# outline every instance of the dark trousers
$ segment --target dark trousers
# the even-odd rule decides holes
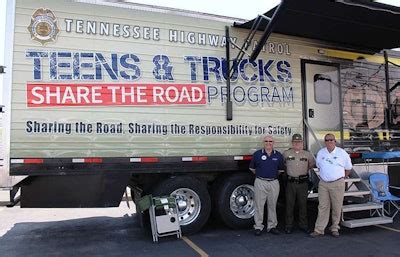
[[[308,186],[308,182],[298,183],[292,182],[288,182],[286,188],[286,228],[292,228],[294,224],[294,209],[296,201],[299,209],[299,227],[303,229],[308,229],[307,212],[307,206]]]

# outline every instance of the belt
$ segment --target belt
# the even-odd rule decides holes
[[[256,178],[257,178],[264,181],[273,181],[278,179],[276,178],[266,178],[257,176]]]
[[[296,177],[288,176],[288,182],[300,183],[307,182],[308,180],[308,175],[302,175],[298,177]]]
[[[326,181],[322,180],[323,181],[326,183],[332,183],[338,181],[342,179],[344,179],[344,177],[341,177],[335,180],[330,181]]]

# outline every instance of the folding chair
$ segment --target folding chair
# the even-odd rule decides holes
[[[389,192],[389,188],[392,186],[389,186],[389,179],[387,174],[383,173],[374,173],[370,175],[369,180],[372,195],[374,200],[382,203],[388,205],[388,210],[384,209],[385,214],[392,217],[393,218],[397,215],[400,210],[400,198],[393,195]],[[391,209],[391,206],[392,206],[396,209],[392,215]]]

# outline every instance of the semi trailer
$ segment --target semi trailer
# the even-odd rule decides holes
[[[315,152],[319,150],[324,134],[332,132],[357,163],[362,152],[399,150],[399,101],[400,55],[394,51],[344,43],[287,33],[281,28],[270,35],[266,42],[262,42],[263,32],[256,31],[249,37],[252,25],[266,16],[250,21],[228,17],[124,2],[55,0],[12,0],[7,2],[5,62],[6,72],[3,76],[2,150],[4,162],[1,168],[2,187],[12,189],[21,188],[21,207],[118,207],[127,186],[131,188],[134,201],[146,194],[176,196],[179,212],[179,218],[183,233],[193,233],[202,228],[212,213],[232,229],[252,225],[254,210],[253,176],[248,169],[252,153],[262,147],[261,140],[264,135],[273,135],[278,150],[289,149],[291,136],[296,132],[305,136],[305,148]],[[259,50],[257,57],[232,58],[237,54]],[[331,1],[320,1],[329,6]]]

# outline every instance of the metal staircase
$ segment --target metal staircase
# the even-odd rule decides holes
[[[353,169],[350,174],[349,178],[345,178],[346,186],[344,196],[344,203],[342,209],[342,218],[341,225],[344,227],[353,228],[360,227],[383,224],[393,223],[393,218],[385,216],[384,208],[383,204],[372,201],[372,196],[369,187],[358,175]],[[358,215],[349,215],[356,212],[361,212],[369,211],[369,215],[363,215],[369,217],[357,218]],[[311,191],[308,196],[309,199],[316,198],[318,197],[318,193]],[[314,169],[315,174],[319,179],[319,174],[318,169]]]

